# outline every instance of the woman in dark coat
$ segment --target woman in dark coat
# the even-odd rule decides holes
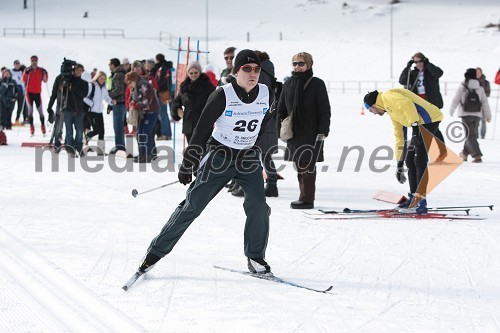
[[[195,61],[189,64],[187,70],[187,77],[181,84],[179,93],[174,100],[171,115],[174,120],[178,121],[183,117],[183,124],[182,133],[185,134],[187,142],[189,143],[202,111],[207,101],[209,96],[215,89],[207,75],[201,71],[201,67],[199,63]]]
[[[287,141],[287,148],[285,152],[285,160],[294,162],[298,175],[300,193],[299,200],[291,202],[291,209],[309,209],[314,208],[316,172],[315,163],[324,161],[322,139],[329,134],[331,111],[328,95],[325,84],[321,79],[314,77],[312,69],[313,61],[312,56],[308,53],[302,52],[293,56],[292,61],[293,69],[291,78],[285,81],[278,106],[277,123],[278,134],[281,128],[281,121],[291,115],[292,121],[293,137]]]

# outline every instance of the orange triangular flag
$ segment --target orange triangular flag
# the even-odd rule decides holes
[[[429,162],[423,177],[418,185],[417,193],[424,196],[428,195],[432,190],[452,173],[463,163],[463,159],[454,152],[440,140],[423,126],[419,124],[420,131],[425,143],[426,150],[428,154]],[[419,199],[413,201],[410,207],[414,207],[418,203]]]

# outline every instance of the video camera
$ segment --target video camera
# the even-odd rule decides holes
[[[76,64],[77,64],[75,61],[64,58],[64,60],[62,63],[60,73],[62,75],[63,79],[63,81],[69,80],[73,75],[73,70]]]

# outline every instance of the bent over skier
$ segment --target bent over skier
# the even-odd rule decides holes
[[[365,107],[373,114],[383,115],[387,112],[392,120],[396,142],[395,153],[397,161],[397,167],[396,178],[402,184],[406,182],[406,176],[404,175],[403,162],[405,162],[408,169],[408,175],[410,188],[409,199],[405,202],[399,205],[400,208],[412,208],[405,211],[410,213],[424,214],[428,212],[426,199],[427,177],[424,177],[428,161],[428,155],[422,135],[420,132],[420,125],[435,136],[439,128],[439,124],[443,118],[443,114],[439,108],[423,99],[414,93],[404,89],[392,89],[385,92],[372,91],[365,95],[364,99]],[[412,127],[412,136],[409,145],[405,148],[406,129]],[[416,193],[418,189],[421,193]],[[422,186],[419,184],[423,181]],[[404,154],[406,150],[406,157]]]
[[[267,86],[258,83],[261,68],[258,56],[251,50],[243,50],[238,53],[233,70],[236,80],[219,88],[211,94],[203,110],[190,142],[184,153],[184,158],[179,168],[178,179],[184,185],[191,183],[186,194],[186,199],[180,203],[160,232],[152,241],[142,264],[138,270],[138,275],[148,271],[162,258],[169,253],[189,226],[202,212],[208,204],[233,177],[244,188],[245,200],[243,204],[246,215],[244,235],[244,253],[247,258],[248,268],[253,273],[271,273],[271,268],[265,260],[265,253],[268,240],[270,207],[266,203],[259,150],[253,145],[271,117],[274,94]],[[197,178],[192,182],[193,171]]]

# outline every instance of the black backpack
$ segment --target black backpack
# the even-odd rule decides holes
[[[277,78],[273,76],[265,70],[264,69],[260,69],[271,78],[271,91],[272,89],[275,95],[275,101],[279,101],[279,98],[283,87],[283,83],[277,80]]]
[[[466,88],[467,92],[464,103],[462,105],[464,111],[469,112],[480,112],[481,110],[481,102],[479,96],[476,91],[477,90],[471,90],[464,84],[465,89]]]

